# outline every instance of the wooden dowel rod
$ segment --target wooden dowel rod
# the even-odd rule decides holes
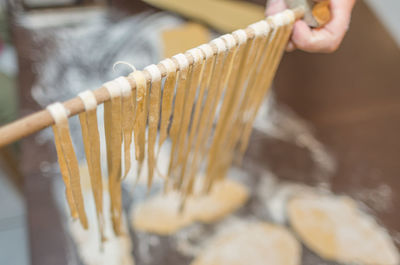
[[[54,124],[53,118],[48,111],[44,109],[12,122],[0,127],[0,148],[23,138],[41,130]],[[76,97],[62,103],[68,112],[68,117],[71,117],[84,111],[84,107],[83,103],[79,97]],[[110,96],[105,87],[101,87],[93,91],[93,92],[98,104],[99,105],[110,99]],[[300,19],[304,14],[304,8],[296,8],[291,10],[293,10],[297,19]],[[254,38],[254,31],[250,28],[245,29],[249,39]],[[163,77],[167,76],[166,70],[162,64],[157,64]],[[189,64],[193,64],[193,59],[190,54],[186,53]],[[146,71],[144,71],[147,81],[150,82],[151,78],[150,74]],[[217,49],[214,44],[210,43],[215,53],[217,53]],[[135,85],[133,80],[129,80],[133,89]]]

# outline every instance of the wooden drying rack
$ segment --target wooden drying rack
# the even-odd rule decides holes
[[[54,124],[54,121],[51,115],[47,109],[41,110],[0,127],[0,148],[5,146],[50,126]],[[67,111],[69,117],[77,115],[85,110],[82,100],[78,97],[75,97],[62,103]],[[95,97],[98,105],[110,100],[110,95],[105,87],[101,87],[93,91]],[[304,7],[298,7],[291,10],[294,12],[296,19],[300,19],[304,16],[305,12]],[[253,30],[250,28],[246,28],[245,31],[249,39],[253,39],[255,35]],[[166,77],[167,71],[161,63],[156,66],[161,70],[162,77]],[[188,60],[189,64],[193,64],[193,59],[191,55],[187,53],[184,53]],[[148,84],[151,79],[150,75],[145,69],[144,72]],[[217,53],[217,47],[211,43],[210,44],[213,49],[214,53]]]

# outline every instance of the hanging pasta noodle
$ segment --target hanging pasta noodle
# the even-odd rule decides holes
[[[248,60],[243,73],[239,78],[238,84],[243,87],[244,91],[241,108],[239,108],[238,116],[245,112],[246,104],[247,103],[252,91],[258,89],[255,85],[254,79],[257,75],[256,71],[262,60],[263,51],[264,51],[268,37],[269,28],[266,21],[262,21],[248,26],[254,31],[255,35],[252,48],[247,58]],[[209,191],[215,179],[224,176],[218,169],[230,161],[230,157],[233,151],[231,152],[226,152],[227,149],[224,149],[222,142],[217,140],[214,152],[211,153],[207,170],[207,176],[206,189]],[[223,129],[224,122],[219,121],[217,126],[221,125],[220,135],[227,135],[228,130]],[[235,112],[230,112],[230,120]],[[232,131],[232,136],[239,132],[236,131]],[[242,96],[239,92],[236,96],[240,97]],[[216,162],[216,157],[221,158]],[[234,100],[237,104],[238,100]],[[221,119],[224,120],[225,116]]]
[[[251,100],[255,103],[250,110],[248,121],[244,129],[241,141],[240,152],[242,155],[247,148],[250,135],[253,123],[263,99],[271,84],[272,80],[275,75],[277,68],[283,54],[284,49],[290,35],[292,31],[293,24],[295,20],[295,17],[292,11],[288,10],[269,18],[268,17],[268,22],[278,29],[279,29],[276,38],[276,43],[272,51],[269,52],[271,59],[270,64],[267,64],[264,69],[268,69],[270,71],[265,71],[263,76],[261,73],[257,76],[259,80],[256,80],[257,84],[260,89],[254,93],[253,100]]]
[[[173,58],[179,69],[179,76],[177,81],[177,85],[174,105],[173,116],[172,122],[169,134],[172,143],[171,145],[170,160],[168,170],[168,177],[169,177],[166,181],[166,189],[168,186],[169,178],[174,177],[170,175],[175,166],[176,154],[175,152],[177,147],[179,134],[181,129],[183,116],[183,112],[187,89],[186,89],[188,81],[189,72],[192,68],[189,64],[188,60],[184,54],[180,54],[173,56]]]
[[[253,70],[256,64],[256,58],[257,52],[260,47],[260,40],[259,36],[255,36],[254,39],[246,42],[246,48],[244,56],[244,60],[241,64],[239,71],[238,81],[236,82],[234,90],[238,91],[238,96],[235,103],[236,107],[232,114],[233,118],[228,122],[227,131],[232,132],[228,135],[226,135],[225,143],[221,145],[221,149],[227,148],[226,145],[230,146],[233,141],[234,143],[235,135],[239,133],[236,131],[236,127],[240,120],[240,116],[243,112],[243,101],[248,95],[248,91],[246,88],[246,83],[250,74]],[[255,30],[250,28],[253,32]]]
[[[207,91],[206,96],[201,113],[198,128],[197,134],[196,141],[192,149],[192,160],[191,167],[189,175],[188,188],[187,186],[186,196],[188,196],[192,193],[196,175],[200,166],[200,157],[202,145],[204,145],[204,137],[207,124],[212,103],[216,93],[216,89],[211,89],[211,85],[212,81],[218,78],[221,71],[222,65],[222,61],[224,58],[224,54],[220,53],[214,54],[212,46],[209,44],[205,44],[198,47],[206,54],[206,58],[212,58],[212,66],[211,73],[207,81],[206,86]],[[221,46],[220,51],[224,50]]]
[[[121,99],[122,91],[119,82],[115,81],[108,82],[103,85],[107,90],[112,100],[105,102],[104,107],[104,118],[106,142],[107,154],[108,176],[108,185],[111,203],[110,207],[111,211],[111,215],[114,233],[117,235],[123,235],[121,223],[122,216],[121,187],[121,156],[122,134],[122,104]]]
[[[83,228],[88,229],[88,223],[86,215],[80,181],[79,166],[73,146],[69,130],[68,119],[67,113],[64,107],[61,103],[57,102],[48,106],[47,109],[50,112],[56,124],[52,126],[55,138],[56,149],[61,172],[66,188],[66,195],[71,214],[74,218],[78,217]]]
[[[211,78],[210,91],[214,91],[213,101],[210,106],[210,111],[207,122],[206,121],[204,134],[202,140],[207,143],[212,140],[212,128],[214,123],[217,107],[220,103],[220,99],[222,96],[230,75],[232,67],[234,55],[234,44],[228,47],[222,39],[223,38],[219,38],[212,41],[211,44],[214,44],[217,49],[217,60],[215,68],[217,69],[216,73],[220,72]],[[200,152],[199,163],[203,161],[208,151],[208,143],[201,146]],[[224,56],[225,58],[220,61],[220,65],[217,65],[218,61],[218,56]],[[206,176],[207,181],[208,176]]]
[[[202,53],[201,60],[205,59],[204,63],[203,61],[204,66],[201,72],[199,91],[195,108],[190,129],[189,137],[187,146],[184,154],[183,155],[184,160],[182,163],[182,169],[180,178],[182,179],[182,183],[186,186],[184,190],[184,197],[186,197],[191,193],[191,189],[189,188],[193,186],[194,178],[190,175],[185,178],[186,172],[187,163],[190,163],[191,154],[191,150],[196,147],[193,144],[198,131],[200,120],[201,111],[203,104],[204,96],[207,92],[210,80],[212,70],[214,62],[213,50],[210,45],[206,45],[202,47],[196,48]],[[186,184],[184,182],[186,178]]]
[[[201,71],[203,66],[202,55],[201,51],[197,49],[193,49],[186,52],[191,56],[193,60],[193,64],[191,74],[190,72],[189,84],[187,88],[187,97],[185,101],[183,113],[182,122],[178,139],[177,155],[177,159],[176,163],[177,171],[175,174],[177,176],[176,180],[174,184],[176,189],[180,189],[183,181],[184,173],[186,167],[181,163],[185,160],[184,156],[186,148],[186,144],[188,144],[187,133],[189,126],[190,120],[192,113],[198,86],[199,84]]]
[[[130,83],[125,77],[120,77],[115,80],[121,88],[122,98],[121,106],[122,112],[122,121],[121,119],[123,137],[124,147],[124,173],[122,177],[125,178],[127,175],[131,167],[131,150],[132,136],[134,125],[135,118],[134,114],[135,112],[133,95]]]
[[[233,31],[232,35],[239,46],[238,48],[237,55],[236,63],[234,65],[232,76],[228,84],[228,87],[231,91],[231,97],[225,101],[223,101],[227,103],[226,108],[223,115],[220,116],[220,120],[218,124],[220,127],[219,135],[217,132],[215,137],[219,137],[220,138],[214,141],[217,143],[214,147],[215,148],[210,154],[208,160],[207,171],[206,175],[211,176],[218,176],[215,171],[218,165],[218,161],[223,162],[227,155],[224,155],[224,145],[226,138],[230,135],[229,128],[230,122],[235,113],[237,106],[240,102],[243,86],[238,86],[240,83],[240,78],[245,71],[244,67],[249,50],[250,45],[247,41],[247,33],[243,30],[238,30],[234,32]],[[217,157],[220,158],[217,161]]]
[[[264,55],[260,63],[256,67],[255,71],[258,71],[253,80],[250,87],[247,88],[246,92],[247,92],[242,101],[238,118],[236,119],[231,139],[225,150],[230,150],[228,157],[229,159],[224,162],[219,164],[218,175],[224,176],[232,161],[236,146],[238,141],[243,138],[243,133],[250,124],[250,129],[252,124],[251,111],[256,102],[261,103],[268,88],[271,85],[259,81],[262,80],[271,72],[272,63],[276,52],[276,47],[279,42],[283,28],[283,23],[276,25],[270,22],[267,24],[259,22],[250,26],[255,31],[256,35],[264,34],[265,30],[268,29],[269,25],[273,27],[273,31],[270,33],[267,44],[265,47]],[[271,18],[274,21],[280,21],[283,17],[287,17],[287,15],[282,13]],[[283,43],[280,43],[283,50],[284,46]],[[288,35],[285,42],[287,42]]]
[[[167,138],[168,134],[167,130],[168,128],[171,115],[172,111],[172,107],[176,82],[177,70],[176,64],[169,58],[159,62],[165,69],[167,73],[163,89],[162,103],[161,116],[161,120],[159,136],[158,151],[157,158],[163,144]]]
[[[156,141],[160,110],[161,90],[161,73],[158,67],[153,64],[144,69],[150,74],[151,78],[151,88],[150,97],[148,125],[148,186],[148,191],[151,188],[154,171],[155,163],[155,145]]]
[[[92,190],[95,203],[97,219],[101,243],[103,243],[106,239],[104,235],[103,199],[103,190],[101,169],[100,156],[100,141],[97,118],[97,103],[92,91],[88,90],[78,94],[82,101],[85,107],[85,112],[79,114],[85,153],[89,172]]]
[[[210,170],[213,164],[217,162],[216,156],[221,142],[222,138],[227,117],[231,115],[229,107],[235,93],[233,89],[232,82],[236,78],[237,74],[238,66],[240,62],[240,58],[236,58],[238,50],[238,47],[235,39],[231,34],[227,34],[221,37],[221,39],[224,40],[229,51],[228,56],[231,55],[232,63],[228,62],[229,72],[227,75],[227,81],[225,81],[224,85],[226,84],[225,94],[221,106],[219,113],[218,122],[216,126],[210,149],[208,155],[208,163],[206,173],[207,178],[206,179],[205,186],[209,185],[213,177]],[[237,61],[234,63],[232,62]]]
[[[136,160],[138,161],[137,180],[139,179],[141,172],[142,166],[145,156],[145,136],[147,117],[147,99],[148,95],[147,90],[147,82],[145,77],[142,71],[135,71],[129,75],[129,78],[134,80],[136,87],[136,114],[134,124],[134,130],[135,152]]]
[[[259,70],[260,71],[256,76],[254,92],[248,96],[247,101],[242,105],[246,106],[243,116],[240,119],[238,125],[234,130],[234,139],[226,150],[230,150],[230,159],[226,162],[220,164],[219,175],[224,176],[232,161],[234,151],[237,141],[241,141],[240,151],[239,154],[242,155],[247,147],[249,137],[254,120],[259,107],[270,85],[285,46],[289,37],[294,20],[294,16],[292,12],[285,11],[268,19],[269,24],[274,28],[270,39],[266,47],[264,62],[260,65]]]

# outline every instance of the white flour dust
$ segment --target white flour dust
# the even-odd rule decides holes
[[[320,176],[318,176],[320,184],[329,187],[330,177],[336,169],[336,161],[325,147],[314,135],[310,125],[288,108],[280,104],[277,104],[273,93],[271,93],[269,97],[262,103],[254,124],[254,128],[271,137],[295,144],[297,146],[306,148],[310,153],[312,159],[320,169]]]

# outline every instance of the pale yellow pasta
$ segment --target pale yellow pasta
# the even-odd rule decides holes
[[[188,88],[187,96],[184,107],[183,114],[182,122],[179,134],[178,140],[176,163],[175,165],[177,168],[175,175],[177,176],[176,180],[174,184],[175,188],[180,188],[182,184],[185,167],[182,163],[186,160],[185,153],[186,147],[189,143],[187,137],[191,115],[193,110],[194,103],[197,90],[200,80],[200,76],[203,64],[202,65],[203,61],[198,58],[196,62],[194,62],[189,81],[190,81]]]
[[[174,95],[176,81],[177,75],[176,68],[173,62],[169,58],[171,67],[174,67],[174,69],[167,69],[167,75],[163,89],[161,116],[161,121],[159,133],[159,137],[158,150],[161,150],[161,148],[168,135],[167,129],[168,129],[170,119],[172,111],[172,107]]]
[[[148,99],[147,86],[147,81],[142,71],[136,71],[131,73],[129,77],[135,81],[136,87],[136,108],[134,126],[135,155],[138,162],[137,178],[139,178],[141,171],[142,166],[145,156],[145,135],[147,119],[147,103]]]
[[[111,211],[111,216],[114,232],[117,236],[123,234],[121,221],[122,219],[121,182],[121,156],[122,134],[122,119],[121,115],[122,111],[121,93],[117,91],[114,95],[112,92],[118,89],[118,85],[114,83],[111,82],[104,84],[108,90],[111,96],[111,100],[104,103],[104,120],[107,152],[108,172],[108,185],[111,203],[110,207]]]
[[[83,228],[88,229],[88,223],[85,210],[82,192],[80,184],[80,176],[78,163],[71,139],[67,115],[62,103],[55,103],[47,107],[55,121],[55,125],[53,125],[53,130],[55,137],[57,153],[61,168],[61,172],[64,180],[67,184],[67,199],[70,204],[70,209],[73,217],[77,216]]]
[[[193,142],[198,133],[198,131],[200,124],[199,124],[201,112],[204,96],[207,92],[211,74],[210,74],[213,66],[215,57],[210,57],[205,60],[201,75],[200,81],[199,92],[194,112],[191,125],[188,141],[186,148],[182,156],[184,160],[182,162],[182,168],[180,174],[180,179],[182,179],[182,184],[184,184],[185,177],[186,173],[186,168],[189,161],[191,157],[191,151],[194,147]],[[187,180],[189,186],[190,184],[191,180]]]
[[[79,115],[81,126],[82,131],[82,135],[86,157],[93,195],[95,203],[96,211],[101,242],[105,242],[104,229],[103,204],[103,190],[101,169],[100,158],[100,139],[98,130],[98,126],[96,109],[90,109],[92,110],[87,110]]]
[[[171,146],[170,159],[167,177],[169,178],[165,181],[168,181],[175,166],[175,153],[178,143],[178,139],[180,130],[182,125],[184,105],[185,103],[188,81],[188,77],[193,68],[187,63],[186,57],[182,54],[174,56],[176,64],[179,65],[179,76],[177,82],[176,94],[175,98],[173,114],[173,118],[169,134],[172,143]]]
[[[147,177],[148,183],[148,189],[150,189],[152,184],[153,174],[154,176],[155,158],[155,149],[154,151],[157,136],[157,132],[159,119],[160,108],[161,94],[161,73],[159,69],[154,65],[152,65],[146,68],[151,74],[152,78],[149,107],[148,128],[148,179]]]
[[[259,88],[254,94],[251,101],[255,103],[251,107],[250,114],[247,123],[244,128],[241,141],[240,152],[243,156],[243,154],[247,148],[253,123],[259,108],[271,84],[273,78],[277,69],[279,63],[283,54],[284,46],[287,42],[292,30],[292,23],[282,27],[278,27],[277,31],[278,31],[276,38],[276,43],[273,48],[274,49],[266,54],[271,54],[272,56],[271,62],[263,68],[264,72],[259,74],[260,79],[255,81],[257,82],[256,87]],[[268,71],[264,70],[268,68]]]

